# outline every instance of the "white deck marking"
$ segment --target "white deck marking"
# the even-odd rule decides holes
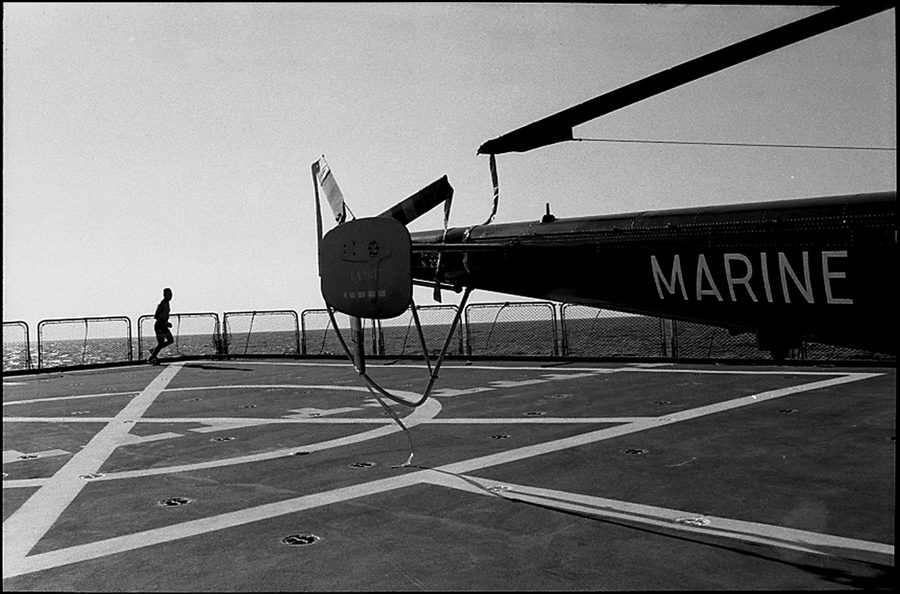
[[[171,526],[134,533],[101,541],[75,546],[36,555],[27,558],[8,574],[4,562],[4,578],[43,570],[173,541],[218,530],[235,527],[287,514],[350,500],[421,483],[423,471],[415,473],[337,489],[187,522]]]
[[[199,433],[205,433],[216,432],[263,425],[271,423],[268,419],[249,419],[234,418],[230,419],[215,420],[211,419],[199,420],[196,422],[202,422],[208,426],[188,429],[189,431]]]
[[[127,434],[120,445],[129,445],[140,444],[183,436],[182,434],[170,432],[162,433],[144,436],[140,436],[131,434]]]
[[[648,367],[644,366],[594,367],[561,366],[557,365],[545,366],[529,366],[511,365],[507,366],[464,364],[447,360],[442,367],[441,371],[459,371],[468,372],[472,370],[505,371],[524,371],[549,372],[553,371],[599,373],[634,372],[697,374],[730,375],[829,376],[853,374],[852,372],[840,369],[834,369],[819,371],[811,371],[794,369],[752,370],[738,368],[734,369],[705,369]],[[241,365],[318,367],[339,368],[347,369],[348,364],[344,362],[337,363],[311,362],[251,361],[241,361]],[[416,369],[428,372],[425,364],[379,364],[375,362],[366,362],[370,367],[382,369]],[[884,367],[894,367],[887,363]]]
[[[19,479],[6,481],[3,481],[3,488],[24,488],[41,487],[50,479],[44,478],[35,478],[33,479]]]
[[[240,425],[253,426],[267,424],[389,424],[394,422],[390,419],[354,418],[268,418],[246,417],[181,417],[169,418],[160,417],[156,418],[142,418],[139,423],[176,424],[203,424],[213,426],[221,425],[225,428],[233,428]],[[4,417],[3,422],[20,423],[108,423],[115,417]],[[213,430],[206,428],[197,428],[203,432]]]
[[[316,389],[338,391],[351,391],[368,393],[368,389],[362,386],[320,385],[275,384],[271,385],[226,385],[191,387],[171,388],[163,391],[196,391],[226,389]],[[3,402],[3,406],[9,406],[21,404],[36,404],[68,400],[86,399],[116,396],[132,396],[137,395],[139,391],[126,391],[128,392],[104,393],[26,399]],[[412,392],[398,391],[403,396],[412,400],[418,400],[420,395]]]
[[[342,407],[326,409],[322,409],[313,407],[303,407],[305,408],[294,409],[287,411],[294,414],[281,415],[287,419],[307,419],[315,417],[328,416],[350,412],[355,412],[363,409],[360,407]]]
[[[268,504],[162,528],[85,544],[27,557],[20,555],[14,564],[7,564],[7,548],[4,540],[4,576],[19,575],[135,549],[228,528],[425,482],[461,488],[460,484],[474,479],[462,475],[468,472],[633,433],[790,395],[879,376],[881,373],[850,373],[828,379],[782,389],[774,390],[656,418],[600,430],[449,464],[435,468]],[[869,551],[893,556],[893,546],[822,535],[717,517],[721,525],[716,527],[716,535],[795,549],[809,544]],[[525,496],[551,498],[570,506],[579,506],[596,515],[612,501],[569,493],[518,486]],[[205,467],[210,467],[210,463],[204,463],[144,471],[116,473],[115,478],[126,478]],[[383,431],[400,430],[395,425],[319,444],[319,449],[326,444],[330,447],[360,441],[360,437]],[[255,461],[259,456],[245,456],[211,464],[220,465]],[[619,502],[619,508],[634,511],[642,508],[645,516],[648,510],[626,502]],[[409,419],[417,413],[423,413],[430,400],[405,419],[410,426]],[[658,369],[648,370],[635,367],[634,371],[663,371]],[[802,548],[810,552],[823,553],[813,548]],[[110,480],[109,475],[95,480]],[[657,517],[663,508],[655,508]],[[277,452],[261,455],[268,458]],[[659,521],[651,517],[644,521]],[[8,527],[4,522],[4,537]]]
[[[52,397],[17,400],[2,402],[3,406],[9,406],[21,404],[46,403],[67,400],[85,399],[112,396],[133,396],[140,393],[137,391],[128,391],[130,392],[106,393]]]
[[[661,362],[659,363],[635,363],[629,364],[630,367],[647,368],[665,367],[672,366],[674,363]]]
[[[716,413],[789,395],[831,386],[858,381],[881,375],[876,373],[853,373],[834,378],[766,392],[675,413],[670,413],[654,419],[635,422],[547,442],[518,448],[444,466],[442,470],[455,474],[463,474],[482,468],[533,457],[539,455],[592,443]]]
[[[491,391],[496,388],[482,387],[472,387],[470,388],[459,389],[447,388],[434,389],[432,393],[436,398],[443,398],[474,394],[477,393]]]
[[[403,431],[392,419],[386,418],[376,421],[384,426],[379,428],[325,441],[308,444],[302,443],[290,447],[267,452],[210,461],[159,468],[109,473],[93,481],[95,482],[133,478],[198,470],[263,461],[292,456],[299,450],[314,452],[344,446],[378,438]],[[405,417],[400,417],[408,429],[436,416],[441,410],[440,402],[430,399]],[[327,422],[331,419],[307,419],[304,423]]]
[[[2,456],[2,460],[3,464],[27,461],[19,458],[23,456],[35,456],[38,458],[44,458],[61,455],[65,455],[71,453],[67,451],[59,449],[52,449],[43,451],[26,453],[13,450],[3,451]]]
[[[119,414],[93,437],[83,449],[77,453],[10,516],[3,523],[3,576],[16,575],[27,560],[26,556],[52,526],[87,483],[78,477],[83,474],[96,473],[113,451],[126,440],[134,422],[140,418],[182,367],[180,362],[167,367],[137,396],[122,408]]]
[[[389,425],[395,422],[389,418],[358,418],[344,417],[336,418],[299,416],[284,418],[219,417],[209,417],[141,418],[140,424],[203,424],[209,426],[189,429],[194,432],[202,433],[269,424],[379,424]],[[675,413],[664,418],[656,417],[514,417],[482,418],[436,418],[419,421],[426,424],[586,424],[609,423],[631,423],[641,421],[663,422]],[[113,417],[6,417],[3,422],[22,423],[109,423]]]
[[[226,385],[183,387],[167,389],[166,392],[199,391],[225,390],[232,389],[248,389],[252,390],[271,389],[316,390],[337,391],[360,392],[368,394],[369,390],[365,386],[351,385],[337,385],[333,384],[321,385],[293,384],[261,384],[257,385],[249,384],[243,384],[241,385]],[[394,393],[410,400],[417,400],[422,396],[414,392],[395,390]]]
[[[809,376],[824,376],[845,375],[845,371],[766,370],[749,370],[666,369],[642,366],[628,366],[624,367],[602,368],[566,367],[566,373],[547,373],[547,379],[565,379],[579,377],[587,377],[599,374],[623,372],[643,372],[658,373],[662,372],[688,374],[776,375]],[[196,390],[234,388],[286,388],[310,389],[314,388],[368,392],[366,388],[359,386],[305,386],[289,384],[256,386],[248,385],[178,388],[173,390],[189,391]],[[441,369],[445,371],[469,371],[474,370],[497,371],[532,371],[547,372],[552,368],[528,366],[515,366],[457,365],[448,362]],[[136,391],[128,392],[106,393],[6,401],[3,406],[103,397],[135,395]],[[346,367],[346,363],[313,363],[289,362],[242,361],[241,364],[254,365],[317,367]],[[438,398],[492,391],[495,387],[475,387],[459,389],[445,388],[436,388],[432,393]],[[424,365],[396,364],[388,367],[398,369],[425,369]],[[416,400],[420,397],[417,393],[401,392],[405,397]],[[375,367],[389,368],[383,365],[369,364]],[[579,374],[567,372],[583,372]]]
[[[657,417],[586,417],[582,418],[574,417],[516,417],[512,418],[451,418],[435,419],[425,422],[429,424],[546,424],[610,424],[633,423],[643,421],[657,422]]]
[[[443,473],[434,483],[484,495],[491,494],[512,500],[518,500],[556,509],[577,512],[592,516],[613,518],[663,527],[667,529],[716,536],[819,554],[831,554],[828,549],[839,549],[842,557],[867,561],[871,560],[871,554],[894,557],[894,546],[886,544],[819,533],[755,522],[750,522],[616,500],[536,487],[520,485],[472,476],[461,476],[462,481]],[[701,518],[709,524],[702,526],[687,525],[676,521],[684,518]],[[493,491],[488,489],[498,486],[504,487]],[[480,488],[471,483],[477,483]]]

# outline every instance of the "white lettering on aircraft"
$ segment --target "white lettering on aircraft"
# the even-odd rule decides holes
[[[792,292],[795,302],[815,304],[814,281],[821,280],[826,304],[853,304],[852,298],[835,296],[834,279],[847,279],[846,272],[834,271],[833,259],[846,258],[849,253],[845,250],[821,252],[821,276],[814,279],[810,269],[810,252],[801,251],[799,267],[794,254],[793,266],[784,252],[777,252],[777,274],[774,278],[776,282],[780,280],[781,294],[774,293],[766,252],[761,252],[755,261],[741,253],[723,253],[722,268],[717,267],[717,259],[702,253],[697,254],[693,288],[693,300],[702,301],[704,297],[725,301],[720,287],[723,281],[732,302],[749,299],[754,303],[759,303],[760,299],[751,284],[756,271],[756,278],[762,277],[762,287],[766,302],[774,304],[776,297],[788,304],[792,303]],[[681,254],[675,254],[668,275],[662,269],[656,255],[651,255],[651,269],[660,300],[680,294],[684,301],[692,300],[687,294],[691,283],[686,283]],[[753,266],[757,260],[759,264],[758,272]],[[757,289],[760,281],[754,279]]]
[[[697,263],[696,286],[696,290],[697,300],[701,300],[703,295],[711,295],[716,297],[720,301],[724,301],[717,288],[713,279],[705,258],[704,254],[699,254]],[[710,289],[703,289],[702,287],[704,276],[708,281]]]
[[[828,259],[838,257],[847,257],[847,251],[824,251],[822,254],[822,262],[824,282],[827,303],[842,304],[853,304],[852,298],[835,298],[833,295],[830,281],[834,278],[846,278],[846,272],[830,272]]]
[[[344,292],[343,295],[344,299],[367,299],[365,298],[373,299],[377,297],[386,297],[386,290],[379,290],[377,291],[354,291]]]

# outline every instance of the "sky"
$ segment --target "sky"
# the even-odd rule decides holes
[[[140,3],[3,3],[3,321],[24,320],[33,329],[44,319],[151,315],[166,286],[173,289],[172,313],[315,309],[325,307],[319,291],[311,163],[324,155],[353,213],[372,217],[445,174],[455,190],[451,226],[481,224],[490,214],[492,191],[487,157],[475,154],[482,142],[653,73],[819,11],[822,7],[415,3],[394,4]],[[896,9],[892,9],[672,90],[575,128],[575,137],[691,141],[896,147]],[[539,219],[548,201],[557,218],[879,191],[897,191],[896,152],[568,142],[529,152],[498,156],[500,203],[495,223]],[[411,224],[412,232],[442,227],[438,209]],[[470,302],[504,301],[508,296],[476,291]],[[433,305],[429,290],[415,289],[418,305]]]

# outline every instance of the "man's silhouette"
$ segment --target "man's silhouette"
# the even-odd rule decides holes
[[[172,298],[172,292],[170,288],[163,289],[163,299],[156,308],[154,329],[158,343],[152,350],[148,359],[148,363],[155,365],[160,365],[157,356],[160,350],[173,343],[174,339],[170,330],[171,326],[169,322],[170,308],[169,303]]]

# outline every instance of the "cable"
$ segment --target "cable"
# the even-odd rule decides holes
[[[81,363],[84,364],[86,363],[86,350],[88,338],[88,321],[86,318],[84,319],[85,329],[84,343],[83,346],[82,359]]]
[[[587,142],[627,143],[642,144],[698,145],[713,146],[754,147],[779,148],[833,149],[834,150],[858,150],[881,151],[896,151],[896,148],[882,147],[869,147],[847,146],[825,145],[799,145],[764,143],[737,143],[721,142],[687,141],[651,140],[631,139],[590,138],[574,138],[573,141]]]
[[[345,352],[369,391],[405,433],[409,442],[410,454],[404,466],[410,466],[414,455],[414,448],[411,435],[408,428],[402,423],[399,417],[381,397],[385,398],[402,405],[413,408],[421,406],[429,397],[435,383],[438,378],[438,373],[468,298],[473,288],[467,288],[462,297],[459,308],[452,322],[446,339],[433,369],[430,364],[426,349],[425,354],[428,365],[430,379],[421,398],[414,402],[408,401],[385,390],[366,373],[363,352],[357,359],[350,350],[337,325],[332,306],[326,302],[326,309],[338,339]],[[418,318],[414,311],[414,316],[424,348],[424,338]],[[415,304],[411,305],[415,308]]]
[[[256,312],[253,310],[252,314],[249,328],[247,332],[247,338],[245,342],[245,346],[244,353],[246,356],[248,350],[249,342],[252,331],[253,321],[254,321]]]
[[[325,348],[327,337],[327,332],[329,327],[334,323],[330,320],[325,329],[323,334],[322,341],[319,351],[317,354],[321,355],[321,354],[325,353]],[[337,331],[336,325],[334,330]]]
[[[405,349],[407,344],[408,338],[409,333],[412,327],[414,320],[415,319],[411,316],[409,321],[407,327],[402,346],[400,356],[405,355]]]
[[[495,318],[492,323],[486,342],[485,347],[485,351],[489,350],[488,349],[493,332],[500,314],[506,307],[510,306],[510,302],[505,302],[497,311]]]

